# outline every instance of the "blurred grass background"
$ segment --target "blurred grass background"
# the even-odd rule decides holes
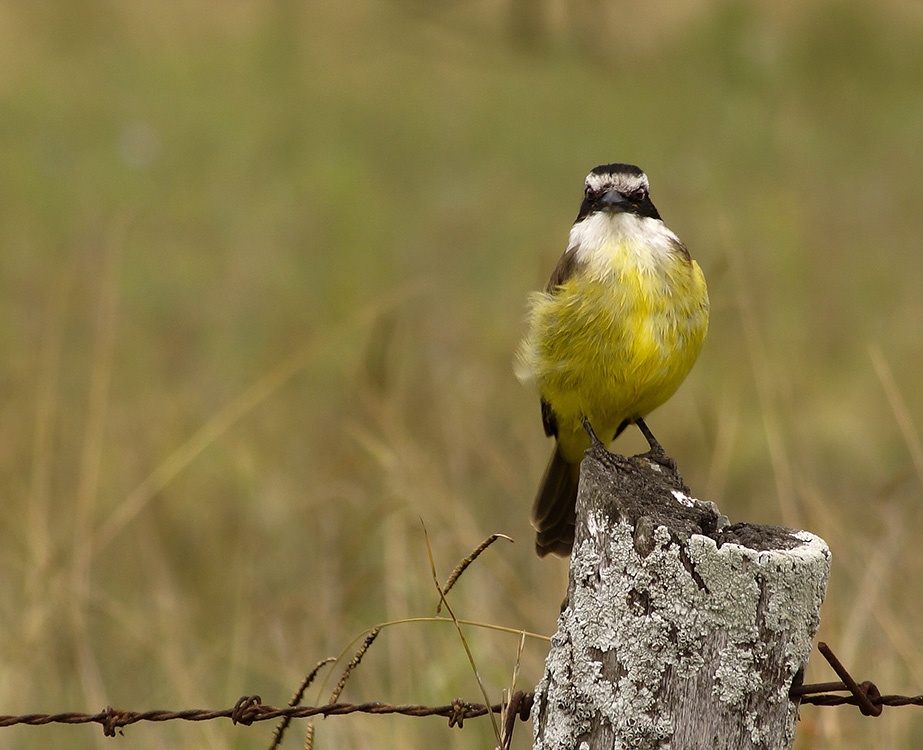
[[[712,301],[711,332],[702,358],[681,391],[648,421],[700,497],[715,500],[732,519],[805,527],[829,541],[835,561],[820,633],[857,676],[893,693],[923,692],[921,500],[923,261],[923,13],[917,2],[666,3],[366,0],[175,5],[77,1],[0,5],[0,352],[0,540],[0,713],[221,707],[250,692],[282,705],[312,666],[379,621],[432,614],[436,604],[419,519],[427,524],[442,577],[490,532],[509,533],[467,572],[452,595],[458,616],[549,634],[566,585],[566,562],[534,558],[527,512],[548,454],[535,399],[510,372],[529,291],[542,286],[562,249],[590,167],[609,161],[633,161],[648,171],[657,207],[706,270]],[[440,624],[386,629],[352,678],[343,699],[442,703],[479,694],[456,635]],[[442,721],[352,716],[320,722],[317,747],[491,747],[491,729],[484,719],[450,732]],[[919,709],[895,709],[873,722],[852,709],[804,708],[799,748],[913,748],[923,743]],[[131,726],[125,747],[266,747],[271,728],[212,723]],[[493,698],[511,683],[518,638],[469,628],[470,643]],[[7,747],[109,747],[97,726],[2,729]],[[546,643],[529,640],[517,686],[529,690],[540,677]],[[807,680],[833,679],[816,655]],[[286,747],[301,746],[302,721],[291,729]],[[620,452],[644,448],[637,435],[625,436]],[[520,726],[514,746],[531,747],[530,729]]]

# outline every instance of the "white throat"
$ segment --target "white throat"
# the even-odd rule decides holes
[[[572,227],[569,238],[568,249],[574,249],[577,262],[586,264],[594,274],[607,275],[612,272],[616,262],[635,264],[640,270],[652,270],[659,266],[681,246],[680,239],[660,220],[629,213],[616,213],[596,212]]]

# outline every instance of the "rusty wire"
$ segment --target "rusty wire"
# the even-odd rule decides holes
[[[100,724],[106,736],[114,736],[124,727],[143,721],[160,722],[176,720],[201,721],[229,718],[235,724],[250,725],[256,722],[285,718],[290,720],[315,716],[336,716],[356,713],[375,714],[396,714],[413,717],[436,716],[448,719],[449,726],[462,728],[465,720],[504,712],[504,704],[484,705],[457,699],[446,705],[434,706],[411,704],[394,705],[380,702],[352,703],[330,703],[318,706],[289,706],[281,708],[263,704],[259,695],[242,696],[231,709],[196,709],[176,711],[156,710],[141,712],[116,709],[110,706],[100,713],[90,714],[72,712],[53,714],[0,715],[0,728],[17,725],[74,724]],[[793,701],[820,706],[855,705],[867,716],[879,716],[884,706],[897,707],[910,705],[923,706],[923,695],[910,696],[887,694],[883,695],[871,681],[858,682],[851,676],[826,643],[820,642],[817,647],[840,678],[839,682],[795,684],[788,693]],[[508,738],[517,717],[522,721],[530,719],[534,694],[517,691],[506,705],[506,724],[503,735]],[[835,691],[846,691],[848,695],[838,695]]]
[[[840,682],[833,682],[793,685],[789,694],[790,698],[803,704],[811,704],[821,706],[856,705],[865,716],[880,716],[884,706],[896,707],[910,705],[923,706],[923,695],[910,696],[898,695],[882,695],[876,685],[870,681],[857,682],[849,673],[826,643],[818,642],[818,649],[840,678]],[[830,691],[848,691],[851,695],[836,695]]]
[[[242,696],[233,708],[213,710],[209,709],[196,709],[177,711],[155,710],[140,712],[116,709],[110,706],[100,713],[90,714],[71,712],[55,714],[28,714],[16,716],[0,715],[0,728],[17,725],[74,724],[100,723],[106,736],[113,736],[125,726],[144,721],[159,722],[176,720],[193,721],[205,721],[228,718],[235,724],[251,725],[256,722],[287,717],[291,719],[322,715],[326,717],[356,713],[377,714],[397,714],[414,717],[437,716],[449,719],[449,726],[462,728],[465,720],[486,715],[488,711],[499,714],[503,709],[502,703],[488,707],[482,704],[470,703],[460,698],[447,705],[431,706],[410,704],[396,705],[374,702],[356,704],[338,703],[315,706],[275,707],[263,704],[259,696]],[[524,720],[528,719],[528,709],[532,706],[528,695],[524,695],[519,701],[521,709],[517,714]]]

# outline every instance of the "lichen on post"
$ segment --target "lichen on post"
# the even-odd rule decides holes
[[[630,459],[609,454],[599,444],[589,450],[581,468],[576,535],[571,562],[568,595],[534,701],[535,749],[671,748],[675,750],[771,748],[791,748],[799,706],[788,697],[792,681],[808,660],[829,573],[829,550],[823,540],[807,532],[746,524],[729,524],[713,504],[694,500],[678,473],[641,455]]]

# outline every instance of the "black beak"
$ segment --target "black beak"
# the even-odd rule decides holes
[[[610,212],[627,212],[632,210],[632,205],[628,199],[622,194],[616,190],[608,190],[596,201],[597,209]]]

